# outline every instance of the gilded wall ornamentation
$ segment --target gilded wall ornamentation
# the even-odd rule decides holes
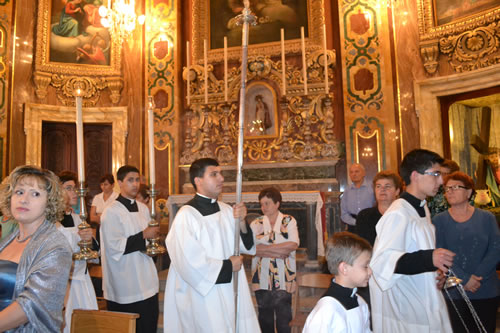
[[[248,88],[259,86],[273,88],[278,109],[275,121],[278,135],[257,135],[245,136],[244,149],[244,159],[249,162],[330,160],[337,161],[341,154],[341,144],[333,135],[334,121],[330,98],[325,98],[322,71],[323,63],[318,53],[314,52],[308,56],[307,66],[309,95],[303,97],[301,69],[287,65],[287,96],[279,96],[281,81],[281,62],[276,62],[265,56],[250,57],[248,61]],[[183,77],[191,79],[192,107],[185,112],[186,126],[184,137],[184,143],[180,162],[184,165],[189,164],[196,159],[204,156],[217,157],[222,164],[233,164],[236,158],[238,130],[238,93],[240,89],[240,68],[234,68],[230,71],[228,81],[231,88],[228,103],[223,103],[223,80],[218,80],[209,66],[209,105],[202,104],[204,91],[203,68],[196,65],[191,68],[189,75],[186,69]],[[334,64],[335,54],[331,51],[327,51],[330,67]],[[333,72],[329,69],[329,77],[333,78]]]
[[[417,0],[418,10],[419,32],[421,43],[421,53],[426,71],[430,74],[434,74],[437,69],[437,59],[440,52],[447,55],[450,66],[457,72],[470,71],[500,63],[500,46],[499,38],[500,6],[468,15],[457,16],[449,22],[438,25],[434,16],[436,4],[431,0]],[[439,44],[439,49],[436,56],[435,46],[430,46]],[[493,0],[490,5],[494,6]]]
[[[176,96],[177,92],[175,88],[177,77],[176,63],[177,27],[177,1],[163,0],[146,0],[146,7],[146,46],[146,60],[145,69],[147,80],[145,88],[148,95],[153,97],[154,103],[154,143],[157,160],[169,161],[162,172],[168,175],[168,192],[173,193],[175,187],[174,166],[176,162],[175,154],[178,149],[177,136],[179,131],[178,114],[176,110],[180,104]],[[164,221],[165,204],[159,211],[160,219]],[[157,204],[164,202],[159,199]]]
[[[0,1],[0,176],[4,176],[2,171],[6,170],[6,160],[5,156],[7,140],[3,139],[7,137],[8,127],[8,122],[6,121],[7,114],[10,88],[9,77],[13,68],[13,67],[10,63],[12,48],[11,41],[13,40],[11,31],[14,31],[11,20],[13,9],[13,5],[12,1],[7,0],[5,1]]]
[[[457,35],[453,35],[441,38],[439,42],[440,48],[443,53],[448,55],[449,62],[456,72],[468,71],[489,66],[500,62],[500,28],[500,21],[489,24],[488,26],[476,28],[470,31],[466,31]]]

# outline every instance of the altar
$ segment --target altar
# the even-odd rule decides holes
[[[282,204],[280,210],[285,213],[292,215],[296,218],[299,231],[300,243],[299,247],[306,248],[308,264],[317,264],[317,256],[324,256],[324,244],[323,237],[324,231],[321,210],[324,204],[321,192],[317,191],[282,191]],[[258,198],[258,192],[246,192],[242,194],[242,200],[246,205],[248,210],[247,219],[249,222],[261,214]],[[181,206],[190,200],[194,194],[178,194],[169,196],[167,202],[167,206],[169,211],[170,221],[173,221],[176,214]],[[220,200],[229,204],[234,204],[236,200],[236,193],[224,193],[220,195]]]

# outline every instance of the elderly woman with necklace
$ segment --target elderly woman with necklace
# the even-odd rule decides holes
[[[63,198],[58,178],[50,171],[30,166],[22,166],[16,168],[2,183],[0,190],[0,208],[7,217],[15,219],[19,226],[17,230],[0,242],[0,280],[3,291],[0,297],[2,307],[0,307],[0,332],[11,330],[10,332],[61,332],[62,312],[65,293],[72,261],[70,247],[63,235],[56,229],[55,222],[61,219],[64,207]]]
[[[445,179],[444,186],[445,195],[450,207],[447,211],[440,213],[433,218],[433,223],[436,228],[436,247],[449,249],[456,254],[451,268],[458,278],[462,279],[465,290],[488,333],[495,330],[499,291],[499,281],[495,270],[500,257],[500,233],[494,215],[488,212],[471,206],[469,202],[474,190],[473,180],[465,173],[457,171],[452,173]],[[451,299],[445,294],[451,321],[454,332],[466,332],[477,327],[464,300],[455,288],[448,290]],[[453,305],[457,306],[458,314]]]

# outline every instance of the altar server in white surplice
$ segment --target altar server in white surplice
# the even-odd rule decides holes
[[[240,217],[243,221],[246,214],[245,204],[236,205],[234,210],[228,205],[216,200],[222,191],[224,179],[217,161],[213,159],[204,158],[193,162],[190,168],[190,179],[197,193],[194,198],[180,209],[175,218],[166,240],[166,245],[171,259],[171,263],[166,284],[164,307],[164,332],[181,333],[212,332],[217,333],[234,332],[235,318],[234,296],[232,276],[234,271],[238,271],[238,285],[239,289],[238,310],[239,332],[255,333],[260,331],[243,266],[241,256],[234,256],[235,217]],[[246,223],[241,222],[240,252],[255,254],[253,233]]]
[[[88,272],[86,260],[75,260],[70,274],[70,279],[64,305],[64,324],[63,333],[70,333],[72,313],[74,309],[98,310],[98,306],[95,291]],[[82,222],[79,216],[72,212],[71,206],[76,205],[78,198],[76,193],[77,175],[70,171],[64,171],[59,174],[59,178],[62,185],[64,195],[66,202],[66,210],[63,216],[63,221],[56,223],[57,228],[66,238],[71,247],[73,252],[79,252],[80,248],[78,244],[82,239],[86,241],[92,241],[92,246],[93,250],[99,250],[99,246],[96,240],[92,236],[92,229],[79,230],[78,227]]]
[[[408,153],[403,160],[400,169],[401,175],[407,185],[406,192],[393,202],[376,226],[377,236],[370,265],[373,271],[370,287],[373,332],[378,333],[398,332],[411,333],[441,333],[452,332],[445,302],[440,290],[436,286],[436,270],[446,272],[452,264],[454,253],[445,249],[435,249],[435,230],[430,220],[430,215],[426,205],[425,198],[436,194],[443,181],[440,171],[440,164],[444,160],[434,152],[418,149]]]
[[[101,220],[101,243],[103,286],[103,295],[107,302],[107,309],[113,311],[135,313],[140,315],[136,322],[136,333],[149,333],[156,332],[159,313],[158,295],[159,289],[159,283],[158,274],[153,259],[145,253],[147,239],[158,237],[160,228],[149,226],[150,214],[147,206],[135,200],[140,186],[140,176],[139,171],[135,166],[125,165],[118,169],[117,178],[120,189],[120,194],[117,199],[104,210]]]

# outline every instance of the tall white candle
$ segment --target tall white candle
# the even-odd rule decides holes
[[[227,78],[228,70],[227,43],[227,38],[228,37],[224,36],[224,99],[226,103],[228,100],[228,83]]]
[[[282,95],[285,96],[286,94],[286,72],[285,53],[285,43],[284,30],[282,27],[281,32],[281,51],[282,71]]]
[[[307,80],[307,75],[306,58],[305,39],[304,27],[302,25],[301,30],[301,35],[302,55],[303,74],[304,94],[305,95],[309,94],[308,93]]]
[[[190,52],[190,43],[188,40],[186,43],[186,57],[187,63],[186,61],[187,67],[187,103],[189,107],[191,103],[190,98],[190,72],[191,62],[190,64],[191,59]]]
[[[83,128],[82,104],[81,90],[77,88],[76,105],[76,123],[77,145],[77,155],[78,173],[78,177],[80,182],[85,182],[85,177],[84,154]]]
[[[323,27],[323,44],[324,58],[324,62],[325,82],[325,94],[328,95],[329,93],[328,74],[327,54],[327,45],[326,24],[324,24]]]
[[[204,94],[205,104],[208,104],[208,77],[207,60],[208,56],[207,54],[208,52],[208,48],[207,41],[208,40],[204,39],[204,89]]]
[[[154,139],[154,117],[153,100],[152,96],[148,96],[148,126],[149,160],[150,180],[150,184],[156,184],[155,177],[155,162]]]

